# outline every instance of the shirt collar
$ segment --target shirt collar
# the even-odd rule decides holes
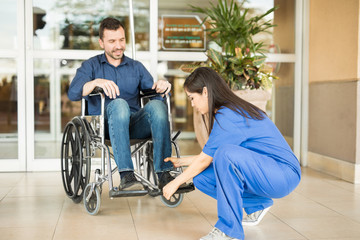
[[[123,56],[121,64],[119,66],[127,64],[129,60],[129,58],[124,55],[126,54],[123,54]],[[109,63],[107,64],[111,65],[108,61],[104,52],[101,56],[101,62],[104,63]]]

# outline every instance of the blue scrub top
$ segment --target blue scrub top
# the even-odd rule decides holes
[[[218,148],[225,144],[231,144],[240,146],[255,152],[269,157],[277,161],[288,164],[300,177],[300,164],[290,147],[274,123],[266,116],[261,120],[246,118],[238,113],[226,107],[223,107],[216,112],[213,128],[208,140],[203,149],[204,153],[212,157],[213,157]]]

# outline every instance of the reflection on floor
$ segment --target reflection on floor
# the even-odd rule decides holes
[[[54,240],[101,239],[150,240],[172,239],[191,240],[198,239],[209,232],[217,220],[216,201],[196,190],[186,195],[181,205],[176,208],[168,208],[160,201],[159,197],[153,198],[149,196],[128,198],[109,199],[107,192],[107,185],[104,184],[101,207],[98,216],[91,216],[86,213],[82,203],[76,204],[64,195],[60,172],[35,173],[0,173],[0,239]],[[293,240],[308,239],[317,240],[324,239],[341,240],[360,239],[360,185],[354,185],[324,174],[305,168],[302,175],[302,180],[295,192],[282,199],[275,200],[275,204],[264,218],[260,225],[253,227],[245,227],[246,240]]]

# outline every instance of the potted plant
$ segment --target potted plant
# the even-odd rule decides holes
[[[233,0],[229,1],[218,0],[217,6],[210,2],[210,7],[199,7],[191,6],[195,12],[203,14],[206,16],[201,24],[207,23],[210,27],[206,29],[211,41],[217,45],[217,49],[211,48],[206,51],[207,61],[202,63],[184,64],[181,66],[181,70],[189,73],[202,66],[210,67],[219,73],[237,95],[259,107],[265,111],[266,103],[270,98],[270,93],[265,89],[271,89],[272,81],[277,78],[272,73],[272,68],[265,63],[266,57],[264,54],[266,52],[265,45],[262,41],[255,41],[254,36],[260,33],[269,33],[269,29],[275,26],[270,21],[266,21],[265,17],[275,11],[276,7],[270,9],[262,15],[257,15],[249,16],[250,9],[244,7],[246,0],[242,0],[239,4]],[[194,112],[194,128],[200,146],[203,147],[207,140],[207,131],[199,113]],[[257,100],[258,96],[261,100]]]

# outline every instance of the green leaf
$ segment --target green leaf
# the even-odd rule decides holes
[[[264,63],[266,59],[266,57],[264,56],[256,56],[255,58],[254,56],[253,64],[258,66]]]
[[[242,69],[237,69],[239,70],[234,70],[234,74],[238,76],[240,76],[244,74],[244,70]]]
[[[191,73],[196,69],[202,66],[199,64],[182,64],[180,67],[180,69],[184,72]]]
[[[269,74],[273,72],[273,69],[270,65],[265,64],[261,65],[261,66],[259,70],[264,73]]]
[[[229,61],[233,63],[239,63],[237,64],[241,63],[241,58],[240,58],[236,56],[234,57],[232,57],[228,58]]]
[[[213,63],[220,66],[221,64],[222,66],[222,54],[219,52],[213,49],[209,49],[207,52],[207,56],[210,58]]]

